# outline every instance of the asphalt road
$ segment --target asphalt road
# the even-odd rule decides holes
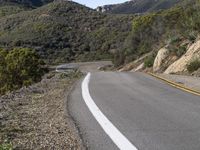
[[[91,97],[96,105],[105,116],[136,149],[141,150],[200,150],[200,97],[193,95],[172,87],[161,81],[143,73],[130,73],[108,72],[98,72],[96,71],[91,73],[88,88]],[[71,114],[78,128],[87,149],[96,150],[116,150],[120,148],[116,143],[120,143],[121,141],[114,142],[113,139],[117,138],[113,129],[107,131],[114,135],[112,140],[110,135],[103,129],[102,124],[98,122],[91,110],[83,97],[84,88],[83,84],[84,80],[80,80],[74,88],[73,92],[71,94],[68,106]],[[104,123],[105,126],[110,127],[107,123]],[[129,148],[124,145],[125,149],[129,150]]]
[[[93,72],[97,72],[100,70],[98,69],[105,66],[109,66],[113,64],[112,63],[111,61],[98,61],[94,62],[86,62],[74,63],[64,64],[60,65],[55,68],[57,72],[62,72],[69,71],[74,69],[78,69],[82,72],[84,73]]]

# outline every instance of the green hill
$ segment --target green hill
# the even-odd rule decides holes
[[[108,11],[105,11],[109,13],[120,14],[129,14],[140,13],[144,13],[156,11],[161,10],[168,9],[181,2],[183,1],[181,0],[132,0],[124,3],[112,5],[107,5],[103,7]]]
[[[110,58],[110,54],[109,51],[113,51],[121,46],[129,32],[131,31],[131,23],[134,16],[132,15],[108,15],[97,12],[91,9],[73,2],[54,2],[47,5],[38,8],[31,11],[22,12],[15,15],[7,16],[0,19],[0,47],[8,49],[15,47],[26,47],[36,49],[41,56],[49,62],[63,62],[77,60],[88,60],[106,58]]]

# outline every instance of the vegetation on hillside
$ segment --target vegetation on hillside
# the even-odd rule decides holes
[[[18,5],[0,5],[0,18],[2,18],[2,17],[14,14],[16,14],[22,11],[28,10],[29,9]]]
[[[190,73],[194,73],[193,72],[198,70],[200,67],[200,59],[196,59],[192,61],[191,61],[189,65],[188,63],[187,69]]]
[[[114,51],[123,45],[124,40],[128,34],[131,30],[131,22],[135,15],[108,15],[100,13],[86,7],[73,2],[54,2],[34,10],[26,12],[22,12],[15,15],[10,16],[0,19],[0,47],[8,49],[15,47],[29,47],[35,49],[48,63],[69,62],[76,60],[96,60],[104,58],[111,58],[110,50]]]
[[[41,69],[44,64],[42,60],[41,60],[36,52],[30,49],[24,48],[20,48],[22,49],[14,49],[10,51],[0,50],[0,94],[4,94],[7,91],[9,91],[17,89],[23,86],[27,86],[35,82],[36,82],[40,81],[45,72],[45,69]]]
[[[136,16],[132,15],[108,15],[97,12],[91,9],[73,2],[69,2],[54,2],[36,9],[31,9],[22,5],[14,4],[0,4],[0,10],[1,14],[0,21],[0,48],[3,50],[0,50],[0,94],[17,89],[23,86],[27,86],[35,82],[39,81],[44,73],[40,59],[41,58],[48,63],[64,63],[74,61],[87,61],[105,59],[111,59],[113,53],[115,53],[116,49],[122,47],[124,41],[131,29],[131,25],[132,19]],[[30,11],[22,11],[26,9]]]
[[[0,0],[0,5],[19,5],[31,8],[36,8],[49,3],[55,1],[53,0]]]
[[[183,1],[181,0],[136,0],[132,1],[128,1],[124,3],[120,4],[112,5],[107,5],[110,9],[109,13],[120,14],[130,14],[141,13],[145,13],[152,12],[165,9],[168,9],[181,2]]]
[[[182,5],[174,7],[168,10],[162,11],[155,13],[151,13],[141,16],[136,17],[133,21],[132,27],[132,31],[127,38],[124,44],[123,48],[115,57],[116,61],[115,61],[117,65],[121,65],[128,62],[132,61],[137,58],[144,54],[158,49],[164,46],[169,44],[169,41],[171,41],[170,44],[176,44],[180,40],[184,40],[189,39],[192,43],[196,38],[200,30],[199,28],[200,24],[200,3],[198,0],[194,1],[185,1]],[[186,52],[186,47],[183,46],[182,48],[176,49],[176,53],[179,57]]]
[[[156,53],[152,53],[147,57],[145,58],[144,63],[144,67],[149,68],[153,66],[156,55]]]
[[[9,143],[2,143],[4,144],[0,144],[0,150],[13,150],[13,148],[11,144]]]

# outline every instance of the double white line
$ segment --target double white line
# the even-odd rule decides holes
[[[84,100],[90,111],[100,125],[103,129],[105,132],[111,139],[116,145],[120,150],[138,150],[121,132],[115,127],[101,111],[98,107],[94,102],[94,101],[90,95],[89,90],[89,83],[91,75],[91,73],[88,73],[84,80],[83,79],[82,86],[82,95]]]

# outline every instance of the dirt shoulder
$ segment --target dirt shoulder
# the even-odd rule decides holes
[[[180,84],[184,85],[186,87],[191,88],[195,90],[200,91],[200,77],[188,76],[181,75],[177,75],[161,74],[157,74],[160,76],[172,81],[177,83]]]
[[[68,76],[57,74],[54,77],[54,74],[49,75],[39,83],[36,84],[27,88],[20,89],[20,90],[0,97],[0,149],[9,149],[9,147],[13,147],[15,149],[22,149],[37,150],[54,149],[58,150],[67,149],[75,149],[73,150],[83,149],[81,141],[74,126],[70,117],[66,112],[67,110],[67,95],[70,90],[75,82],[81,77],[80,73],[76,73]]]

